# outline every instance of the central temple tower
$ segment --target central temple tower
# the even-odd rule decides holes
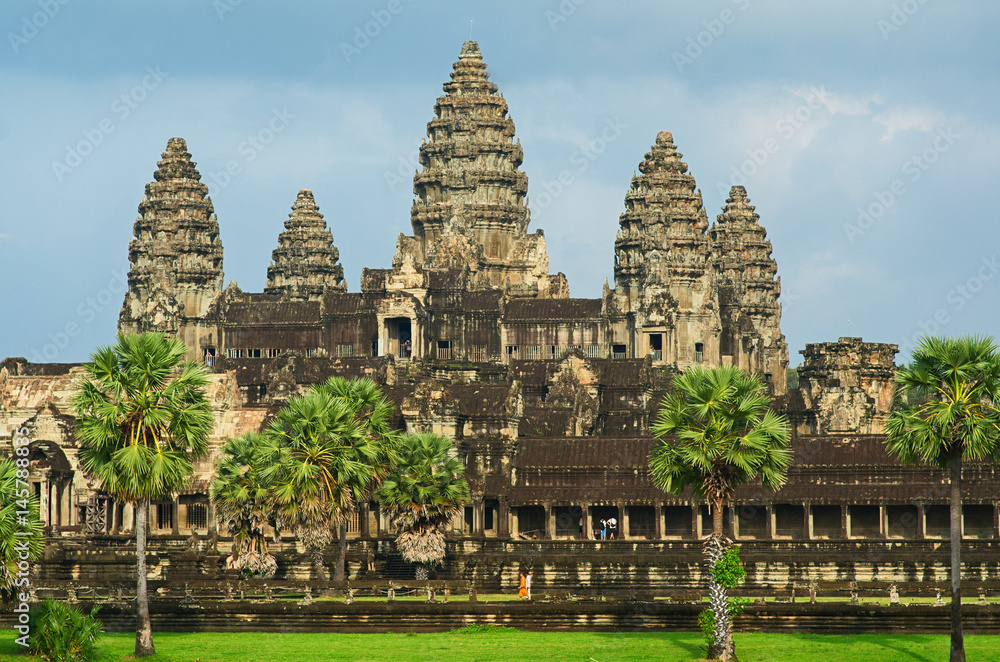
[[[408,262],[423,269],[468,270],[471,289],[496,289],[507,287],[512,297],[567,298],[569,289],[564,275],[549,276],[545,239],[541,230],[527,234],[530,217],[527,201],[528,176],[519,170],[524,155],[520,144],[514,140],[515,127],[508,115],[508,107],[496,84],[491,82],[477,42],[466,40],[451,75],[435,105],[435,118],[427,124],[428,138],[421,145],[419,158],[422,169],[415,174],[411,220],[414,236],[400,236],[393,265],[396,270]]]

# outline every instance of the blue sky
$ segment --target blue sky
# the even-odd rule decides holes
[[[701,189],[711,221],[721,210],[730,184],[744,183],[773,244],[783,287],[783,327],[794,366],[804,345],[849,335],[909,347],[921,333],[959,334],[1000,332],[1000,270],[994,178],[1000,170],[1000,41],[1000,4],[989,2],[848,0],[802,3],[737,0],[614,3],[589,0],[477,3],[383,0],[372,2],[149,1],[5,0],[0,7],[0,301],[6,314],[0,337],[0,355],[59,361],[84,361],[95,346],[111,341],[123,297],[128,245],[139,202],[170,136],[184,137],[210,190],[221,228],[226,277],[248,292],[262,290],[269,258],[299,188],[311,188],[332,230],[351,291],[357,291],[362,267],[389,267],[398,233],[408,233],[416,150],[463,41],[472,33],[509,104],[524,151],[533,227],[545,230],[552,272],[567,273],[572,297],[595,298],[612,275],[614,238],[630,178],[660,130],[670,130]],[[227,180],[222,173],[235,160],[240,172]],[[557,184],[567,170],[573,182],[559,190]]]

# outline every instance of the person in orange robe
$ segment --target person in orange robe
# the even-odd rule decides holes
[[[520,599],[524,599],[528,597],[527,583],[527,579],[525,574],[522,571],[519,576],[519,590],[518,595]]]

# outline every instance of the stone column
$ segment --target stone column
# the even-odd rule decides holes
[[[360,525],[359,530],[359,537],[362,539],[368,539],[370,536],[370,508],[369,503],[366,501],[359,504]]]
[[[917,518],[916,525],[916,538],[921,540],[926,538],[926,511],[923,504],[917,504],[916,507]]]
[[[214,505],[214,501],[210,498],[207,505],[206,522],[209,538],[213,538],[217,533],[217,526],[215,509]]]
[[[776,518],[774,504],[765,507],[766,529],[766,535],[767,539],[772,540],[774,539],[776,527]]]
[[[992,537],[996,538],[1000,537],[1000,508],[997,503],[992,504],[993,514],[993,526]]]
[[[840,506],[841,510],[841,537],[847,540],[850,536],[850,524],[849,507],[846,503]]]
[[[702,520],[700,504],[696,503],[692,503],[692,538],[696,540],[701,539],[701,518]]]
[[[180,517],[179,496],[174,496],[172,506],[172,527],[171,531],[172,535],[179,535],[179,521]]]
[[[592,519],[589,502],[583,502],[581,505],[583,520],[583,539],[588,540],[592,539],[593,535]]]
[[[813,514],[811,508],[811,503],[807,502],[803,503],[804,511],[804,535],[807,540],[812,540],[814,536],[814,525]]]
[[[39,504],[40,518],[43,526],[50,526],[49,506],[50,498],[49,488],[50,486],[48,476],[43,474],[41,478],[40,502]]]
[[[622,539],[627,538],[626,513],[625,505],[623,500],[618,500],[616,503],[616,507],[618,511],[617,517],[618,523],[616,534],[616,539]]]
[[[740,533],[739,520],[737,508],[734,504],[729,504],[729,510],[731,526],[731,536],[733,540],[738,540]]]
[[[474,503],[474,513],[473,517],[474,527],[474,535],[478,537],[485,537],[485,504],[484,500],[479,500]]]
[[[888,539],[888,531],[887,508],[885,505],[879,505],[879,534],[882,539]]]
[[[519,519],[519,508],[511,508],[511,530],[512,538],[515,538],[519,537],[520,530]]]
[[[126,531],[130,531],[134,532],[135,524],[135,504],[127,504],[123,506],[122,528]]]
[[[545,528],[545,532],[544,539],[551,540],[555,539],[555,518],[554,509],[552,506],[551,502],[546,501],[544,504]]]
[[[654,505],[655,528],[654,533],[655,539],[662,540],[664,536],[663,505],[659,502]]]
[[[496,528],[497,534],[499,538],[510,538],[509,513],[509,508],[506,498],[500,498],[498,502]]]

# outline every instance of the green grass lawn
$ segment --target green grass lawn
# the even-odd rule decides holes
[[[198,633],[189,634],[153,633],[158,655],[144,659],[150,662],[250,662],[363,660],[372,661],[459,661],[558,660],[592,662],[655,660],[663,662],[690,662],[701,659],[701,636],[694,633],[643,633],[527,632],[505,629],[487,631],[408,634],[304,634],[252,633],[232,634]],[[944,635],[821,635],[744,633],[736,635],[737,651],[742,662],[945,662],[948,658],[948,638]],[[118,662],[128,659],[134,647],[134,634],[110,634],[103,636],[101,647],[106,662]],[[968,660],[1000,660],[1000,636],[966,636]],[[26,662],[35,659],[13,654],[18,650],[9,631],[0,643],[0,659]]]

